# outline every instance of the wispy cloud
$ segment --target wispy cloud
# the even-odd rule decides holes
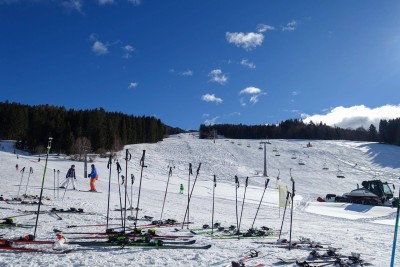
[[[210,77],[210,81],[219,83],[220,84],[226,84],[228,80],[228,76],[227,75],[223,73],[221,69],[214,69],[216,70],[212,70],[208,75]]]
[[[301,114],[304,122],[309,123],[311,120],[315,123],[319,123],[321,122],[331,126],[337,126],[343,128],[350,128],[355,129],[359,127],[363,127],[367,130],[371,124],[378,128],[381,119],[394,119],[400,117],[400,105],[385,105],[380,107],[372,108],[367,107],[363,105],[357,105],[359,106],[345,107],[341,106],[333,108],[328,110],[326,114],[314,114],[316,115]]]
[[[213,94],[206,94],[202,96],[201,99],[206,102],[214,102],[218,104],[218,103],[222,103],[223,101],[222,99],[217,97]]]
[[[78,13],[83,13],[82,9],[83,1],[84,0],[65,0],[61,2],[61,5],[66,8],[70,10],[74,10],[80,12]]]
[[[98,0],[99,4],[102,5],[113,4],[114,2],[114,0]]]
[[[138,83],[136,82],[131,82],[128,87],[129,89],[133,89],[137,87],[138,85]]]
[[[133,46],[129,45],[126,45],[122,47],[123,52],[123,56],[122,57],[126,59],[127,59],[131,58],[132,54],[134,51],[134,50]]]
[[[297,28],[298,24],[299,23],[295,20],[291,20],[291,21],[286,24],[286,25],[282,27],[282,31],[293,31]]]
[[[204,122],[205,125],[214,125],[218,122],[216,121],[221,117],[217,116],[215,117],[210,119],[206,119]]]
[[[142,1],[140,0],[129,0],[127,1],[133,4],[133,5],[138,6],[140,5]]]
[[[234,44],[238,47],[242,47],[246,50],[250,50],[259,46],[263,43],[264,37],[265,36],[261,33],[257,33],[251,32],[247,33],[237,32],[230,33],[232,32],[227,32],[226,34],[226,38],[229,43],[233,43]]]
[[[263,24],[259,24],[257,27],[257,31],[260,33],[262,33],[270,30],[274,30],[276,28],[274,27],[269,25]]]
[[[255,69],[256,67],[256,65],[252,62],[251,62],[247,59],[242,59],[240,63],[242,65],[246,67],[251,69]]]
[[[92,47],[92,50],[95,54],[100,55],[104,55],[108,53],[109,53],[107,45],[103,43],[100,41],[95,41]]]
[[[256,87],[252,87],[252,86],[244,89],[239,92],[239,95],[250,95],[248,99],[249,102],[253,104],[256,104],[259,100],[259,99],[262,95],[266,95],[267,94],[260,89]],[[242,106],[246,106],[247,105],[246,98],[243,96],[244,97],[240,98],[240,102]]]
[[[298,91],[292,91],[291,94],[291,96],[296,96],[300,94],[300,92]]]
[[[182,72],[179,73],[179,75],[184,76],[193,76],[193,71],[188,69],[189,70],[186,70]]]

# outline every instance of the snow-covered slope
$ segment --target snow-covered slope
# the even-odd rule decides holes
[[[296,182],[296,199],[293,217],[293,238],[304,236],[342,248],[342,253],[358,252],[368,258],[375,258],[372,262],[377,266],[389,266],[396,210],[388,207],[374,207],[339,203],[315,203],[316,198],[330,193],[341,194],[351,191],[364,180],[379,179],[394,183],[398,194],[400,170],[400,147],[372,143],[340,141],[311,141],[312,147],[306,147],[308,141],[296,140],[271,140],[267,147],[267,172],[270,182],[255,223],[256,227],[266,226],[279,229],[281,225],[283,210],[278,204],[278,182],[291,188],[290,175]],[[200,162],[201,166],[190,206],[190,220],[194,222],[193,229],[211,223],[213,174],[217,179],[215,210],[215,220],[224,225],[236,224],[234,176],[238,175],[241,185],[238,189],[239,208],[241,208],[245,178],[250,177],[243,214],[242,229],[249,228],[252,224],[264,187],[265,177],[261,176],[263,172],[263,153],[258,140],[234,140],[230,139],[198,140],[194,134],[179,134],[156,144],[129,145],[125,147],[133,155],[127,166],[128,177],[135,176],[132,193],[132,204],[136,207],[141,169],[139,163],[144,149],[146,153],[143,175],[139,217],[146,215],[159,219],[163,202],[169,167],[173,166],[163,217],[182,221],[185,213],[187,198],[189,163],[193,165],[192,185]],[[257,244],[250,240],[219,241],[199,236],[195,244],[213,244],[207,251],[100,248],[92,249],[82,248],[65,255],[10,253],[0,252],[0,266],[121,266],[125,265],[142,266],[225,266],[254,248],[261,251],[262,255],[248,264],[263,262],[266,266],[273,266],[279,256],[306,256],[308,251],[289,251]],[[54,190],[54,184],[62,181],[71,163],[76,165],[78,189],[89,190],[89,180],[83,177],[83,163],[70,161],[64,156],[50,155],[47,166],[44,195],[50,198],[40,210],[48,211],[53,207],[66,209],[70,207],[81,208],[96,215],[59,214],[62,220],[53,215],[40,214],[37,239],[54,239],[53,228],[68,230],[67,225],[97,224],[106,222],[109,170],[107,166],[108,159],[98,158],[94,161],[101,179],[95,184],[101,193]],[[37,155],[15,155],[10,141],[3,141],[0,153],[0,194],[7,198],[16,197],[22,177],[21,193],[25,191],[29,168],[33,167],[27,194],[39,195],[45,161],[42,154],[40,163]],[[121,214],[113,209],[120,207],[116,166],[113,162],[111,178],[111,217],[118,218]],[[20,214],[18,210],[34,210],[38,207],[0,202],[0,218]],[[0,233],[10,238],[33,233],[32,229],[0,229]],[[15,218],[18,223],[35,223],[35,215]],[[125,150],[117,154],[124,175],[126,170]],[[73,228],[75,230],[104,231],[105,227]],[[289,231],[289,218],[287,212],[283,230]],[[180,183],[186,188],[184,194],[179,194]],[[339,169],[346,178],[336,178]],[[171,234],[170,229],[161,229],[161,233]],[[20,171],[24,166],[26,170],[23,177]],[[400,257],[397,253],[396,262],[400,263]],[[288,239],[288,233],[281,236]],[[129,187],[128,194],[130,200],[131,192]],[[19,172],[14,168],[19,164]],[[110,223],[121,222],[116,219]],[[305,163],[299,166],[299,160]]]

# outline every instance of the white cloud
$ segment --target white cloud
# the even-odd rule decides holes
[[[218,103],[222,103],[223,101],[222,99],[217,97],[213,94],[207,94],[203,95],[201,99],[206,102],[214,102],[218,104]]]
[[[136,82],[131,82],[128,87],[129,89],[133,89],[137,87],[138,85],[138,83]]]
[[[286,24],[286,25],[282,27],[282,31],[293,31],[297,28],[298,22],[294,20],[291,20],[291,21]]]
[[[242,90],[241,90],[239,94],[259,94],[261,93],[261,89],[254,87],[248,87],[246,88]]]
[[[261,33],[271,30],[273,30],[276,28],[274,27],[269,25],[263,24],[259,24],[257,27],[257,31]]]
[[[315,123],[319,123],[321,122],[331,126],[337,126],[343,128],[350,128],[355,129],[362,126],[367,130],[371,124],[378,128],[381,119],[394,119],[400,117],[400,105],[385,105],[380,107],[374,108],[370,108],[363,105],[358,106],[347,107],[340,106],[329,110],[327,114],[316,114],[314,115],[302,114],[303,121],[306,123],[312,121]]]
[[[141,4],[141,0],[129,0],[127,1],[133,4],[133,5],[138,6]]]
[[[223,73],[221,69],[214,69],[216,70],[212,70],[208,75],[211,79],[209,80],[211,81],[219,83],[223,85],[223,84],[227,83],[228,79],[228,77],[227,75]]]
[[[100,5],[113,4],[114,2],[114,0],[98,0],[98,1]]]
[[[247,67],[251,69],[255,69],[256,67],[256,65],[252,62],[251,62],[247,59],[242,59],[240,63],[242,65]]]
[[[95,54],[100,55],[104,55],[108,53],[109,52],[108,49],[107,45],[106,45],[100,41],[95,41],[92,47],[92,50]]]
[[[247,33],[237,32],[232,33],[227,31],[226,35],[226,39],[227,39],[229,43],[232,43],[239,47],[241,47],[247,50],[250,50],[257,47],[257,46],[261,45],[264,39],[264,35],[261,33],[257,33],[251,32]]]
[[[267,94],[260,89],[255,87],[254,87],[251,86],[244,89],[239,92],[239,95],[251,95],[248,99],[249,102],[253,104],[256,104],[259,100],[260,96],[265,95]],[[241,106],[247,106],[246,98],[241,96],[240,101]]]
[[[187,70],[185,71],[184,71],[180,73],[179,74],[179,75],[184,76],[193,76],[193,71],[191,70]]]

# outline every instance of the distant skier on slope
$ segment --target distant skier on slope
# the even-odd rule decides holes
[[[73,180],[76,180],[75,169],[75,165],[71,165],[71,167],[68,171],[66,175],[66,179],[65,180],[60,187],[61,188],[66,189],[68,185],[70,180],[73,186],[73,190],[76,190],[75,185],[75,181]]]
[[[91,172],[88,176],[90,179],[90,190],[88,191],[97,192],[95,185],[95,183],[98,179],[98,176],[97,171],[94,164],[92,164],[91,167]]]
[[[183,184],[180,184],[180,189],[179,194],[183,194],[184,188]]]

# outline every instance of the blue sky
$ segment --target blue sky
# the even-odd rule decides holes
[[[90,109],[102,107],[108,111],[116,111],[128,114],[155,116],[170,126],[196,130],[201,123],[269,124],[292,118],[300,118],[348,127],[368,126],[382,118],[400,117],[400,1],[336,1],[190,0],[0,0],[0,102],[5,100],[27,104],[49,104],[77,109]]]

